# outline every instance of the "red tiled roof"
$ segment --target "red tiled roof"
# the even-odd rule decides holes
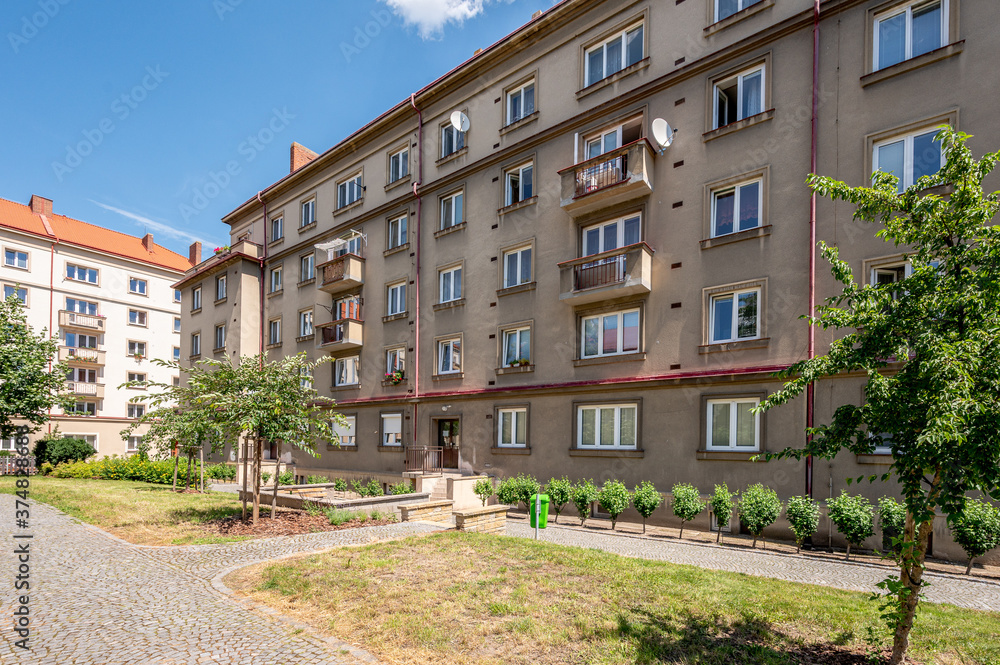
[[[46,215],[51,234],[46,228],[41,215],[34,213],[29,206],[0,198],[0,227],[5,227],[64,242],[178,271],[186,271],[192,267],[190,260],[153,242],[150,251],[143,245],[141,238],[122,233],[56,214]]]

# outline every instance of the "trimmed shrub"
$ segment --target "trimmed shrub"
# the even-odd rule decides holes
[[[881,497],[878,503],[877,512],[879,524],[882,532],[882,548],[899,554],[903,545],[901,540],[904,534],[906,514],[906,507],[891,497]]]
[[[729,491],[726,482],[721,485],[715,485],[713,495],[709,501],[711,512],[716,516],[717,530],[717,543],[721,541],[723,526],[730,522],[735,504],[734,498],[738,495]]]
[[[287,470],[279,474],[278,479],[279,485],[292,485],[294,482],[294,474],[291,470]]]
[[[213,465],[205,465],[205,476],[211,479],[218,480],[231,481],[235,479],[237,474],[237,467],[224,464],[217,464]]]
[[[56,466],[66,462],[83,461],[96,454],[96,450],[83,439],[55,437],[45,437],[37,441],[32,452],[36,459],[36,465],[47,461]]]
[[[646,530],[646,521],[656,509],[661,505],[663,498],[651,482],[643,481],[640,485],[636,487],[633,493],[632,498],[633,505],[643,518],[643,534]]]
[[[267,485],[269,481],[272,476],[272,474],[268,472],[263,472],[261,475],[261,481],[262,485]]]
[[[817,531],[820,517],[820,507],[818,502],[809,497],[801,496],[794,496],[789,499],[786,509],[786,515],[796,540],[797,552],[800,552],[803,542]]]
[[[554,509],[555,515],[555,522],[558,522],[559,515],[563,507],[571,501],[571,496],[572,483],[565,476],[560,479],[551,478],[544,489],[550,500],[550,506]]]
[[[591,480],[580,481],[573,486],[571,492],[571,500],[578,512],[582,527],[590,513],[590,506],[598,497],[598,490]]]
[[[512,505],[518,502],[520,494],[518,488],[518,482],[516,478],[512,477],[508,477],[501,480],[496,489],[496,494],[500,503],[508,505]]]
[[[407,481],[402,481],[389,487],[389,495],[402,495],[412,493],[414,492],[412,485]]]
[[[524,503],[526,509],[530,501],[532,495],[539,492],[540,488],[538,481],[533,477],[518,473],[517,477],[503,479],[497,489],[498,500],[502,503],[516,506],[519,502]]]
[[[323,476],[315,475],[309,475],[306,479],[306,484],[324,484],[329,482],[329,479]]]
[[[38,469],[41,474],[46,476],[51,474],[55,468],[52,464],[48,462],[43,462]]]
[[[340,492],[346,492],[349,487],[347,481],[341,478],[338,478],[333,481],[334,485],[334,490]]]
[[[52,476],[59,478],[67,478],[88,479],[94,477],[94,470],[91,464],[83,461],[76,461],[74,462],[65,462],[55,467]]]
[[[975,558],[986,553],[1000,545],[1000,510],[988,503],[977,499],[967,499],[962,513],[955,517],[951,526],[954,539],[963,549],[969,557],[966,574],[971,574],[972,565]]]
[[[851,546],[859,546],[866,539],[874,535],[874,508],[868,499],[859,495],[849,495],[842,489],[840,496],[830,499],[826,499],[830,518],[833,523],[848,542],[846,560],[849,560]]]
[[[376,479],[371,478],[365,487],[365,496],[372,497],[377,497],[384,496],[384,491],[382,485]]]
[[[617,519],[621,513],[628,508],[631,503],[631,495],[623,483],[616,480],[607,480],[598,493],[598,501],[600,505],[611,517],[613,530],[614,531]]]
[[[682,540],[684,524],[686,521],[690,521],[697,517],[703,510],[705,506],[701,499],[699,490],[690,484],[683,483],[673,485],[672,492],[672,508],[673,514],[681,520],[681,524],[679,536]]]
[[[738,513],[741,521],[754,537],[752,547],[755,547],[757,540],[762,538],[763,530],[777,519],[782,509],[782,504],[775,490],[758,483],[747,488],[743,493],[738,502]]]
[[[484,507],[485,507],[488,500],[494,493],[494,488],[492,480],[488,478],[481,478],[474,483],[473,492],[479,497]]]
[[[517,480],[517,484],[519,496],[519,500],[525,505],[526,511],[531,501],[531,497],[535,494],[540,493],[541,487],[538,481],[532,476],[519,474]]]
[[[94,477],[107,480],[117,480],[136,481],[169,485],[173,484],[174,464],[174,458],[159,460],[142,459],[137,456],[132,456],[121,458],[112,456],[91,463]],[[178,465],[178,481],[179,485],[187,477],[188,463],[187,459],[181,458]],[[191,465],[191,478],[197,478],[200,473],[200,465],[196,462]]]

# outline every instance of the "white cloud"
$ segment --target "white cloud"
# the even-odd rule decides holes
[[[499,0],[382,0],[398,15],[403,18],[406,24],[416,26],[422,39],[431,39],[441,34],[445,25],[450,22],[460,25],[466,20],[470,19],[482,13],[485,5]]]
[[[141,225],[148,231],[159,233],[171,238],[188,242],[200,242],[204,245],[208,246],[212,246],[213,242],[163,223],[153,220],[147,217],[96,201],[90,200],[93,203],[104,209],[118,214],[134,221],[137,225]]]

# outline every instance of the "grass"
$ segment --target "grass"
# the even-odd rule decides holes
[[[143,545],[171,545],[208,544],[246,540],[248,536],[221,536],[208,534],[202,524],[208,521],[239,513],[240,503],[236,495],[219,493],[195,494],[180,494],[172,492],[170,486],[124,481],[64,479],[36,476],[31,479],[30,498],[50,505],[85,523],[92,524],[132,543]],[[1,477],[0,482],[0,493],[12,494],[15,490],[14,477]]]
[[[626,558],[604,552],[480,534],[446,533],[335,551],[244,569],[227,578],[229,587],[344,640],[360,644],[380,658],[397,663],[611,664],[686,663],[712,664],[865,663],[867,653],[889,643],[869,595],[692,567]],[[911,656],[922,662],[1000,664],[1000,615],[926,603],[920,611],[911,642]]]

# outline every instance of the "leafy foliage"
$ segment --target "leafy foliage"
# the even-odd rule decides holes
[[[900,540],[904,532],[906,516],[906,508],[893,498],[883,496],[878,500],[877,513],[879,523],[883,536],[883,547],[887,547],[897,555],[900,551]]]
[[[646,527],[646,521],[658,507],[662,504],[663,498],[650,481],[643,481],[640,485],[635,488],[632,497],[633,505],[643,518],[643,533],[645,533]]]
[[[558,479],[554,477],[550,479],[545,488],[546,493],[549,495],[550,503],[555,513],[555,521],[558,522],[559,515],[563,507],[571,501],[572,482],[564,476]]]
[[[519,474],[515,477],[509,477],[501,481],[497,489],[497,494],[498,500],[502,503],[510,505],[515,505],[520,502],[527,507],[531,500],[531,496],[539,492],[540,486],[537,480],[529,475]]]
[[[728,488],[727,483],[719,485],[715,485],[713,495],[709,501],[709,505],[712,512],[715,515],[718,529],[717,534],[717,543],[721,540],[722,531],[724,526],[728,524],[731,519],[735,504],[736,493],[731,493]]]
[[[479,497],[484,507],[489,499],[495,492],[494,486],[492,480],[484,477],[476,481],[473,488],[474,493]]]
[[[679,537],[682,538],[683,534],[684,523],[697,517],[705,509],[705,503],[701,500],[699,490],[690,484],[684,483],[674,484],[672,491],[672,508],[673,514],[681,520],[681,525]]]
[[[792,496],[788,501],[786,508],[786,515],[796,540],[797,549],[801,550],[802,544],[817,531],[820,517],[820,507],[818,502],[809,497],[801,496]]]
[[[292,485],[294,482],[294,474],[291,470],[287,470],[282,472],[278,475],[278,479],[279,485]]]
[[[330,481],[327,477],[319,475],[308,475],[306,478],[306,484],[326,484],[330,482]]]
[[[370,479],[365,488],[365,496],[370,497],[375,497],[384,496],[384,491],[382,485],[375,478]]]
[[[859,495],[849,495],[843,489],[838,497],[826,499],[829,517],[848,543],[847,556],[849,560],[850,546],[858,546],[866,539],[874,535],[874,508],[868,499]]]
[[[782,504],[775,490],[758,483],[747,488],[739,499],[737,508],[740,519],[754,537],[753,546],[755,547],[757,539],[761,537],[764,529],[774,523],[782,511]]]
[[[37,464],[48,461],[55,466],[65,462],[85,460],[96,454],[96,450],[85,440],[76,438],[68,438],[59,434],[58,430],[37,440],[32,451]]]
[[[598,490],[590,479],[579,481],[573,485],[571,492],[571,500],[577,510],[582,526],[590,514],[590,508],[593,502],[598,499]]]
[[[389,495],[400,495],[409,494],[414,491],[410,482],[404,480],[398,483],[391,485],[388,492]]]
[[[618,516],[627,509],[631,503],[631,495],[624,483],[616,480],[606,480],[598,493],[597,499],[602,509],[606,511],[611,517],[612,523],[612,528],[614,530]]]
[[[963,511],[952,519],[951,529],[954,539],[963,549],[969,557],[969,563],[966,573],[971,572],[972,563],[975,558],[981,556],[1000,545],[1000,510],[985,501],[974,499],[968,499]]]
[[[94,478],[108,480],[136,481],[167,485],[173,483],[174,462],[173,458],[160,460],[145,460],[134,455],[127,457],[107,457],[91,462],[79,461],[62,463],[53,470],[52,475],[61,478]],[[182,458],[179,462],[180,473],[187,473],[187,461]],[[196,463],[190,468],[193,475],[200,473],[200,466]]]
[[[225,464],[216,464],[214,465],[205,465],[205,476],[211,479],[231,481],[235,479],[237,474],[237,467]]]
[[[347,481],[341,478],[338,478],[333,480],[334,486],[334,490],[340,492],[346,492],[349,487]]]

